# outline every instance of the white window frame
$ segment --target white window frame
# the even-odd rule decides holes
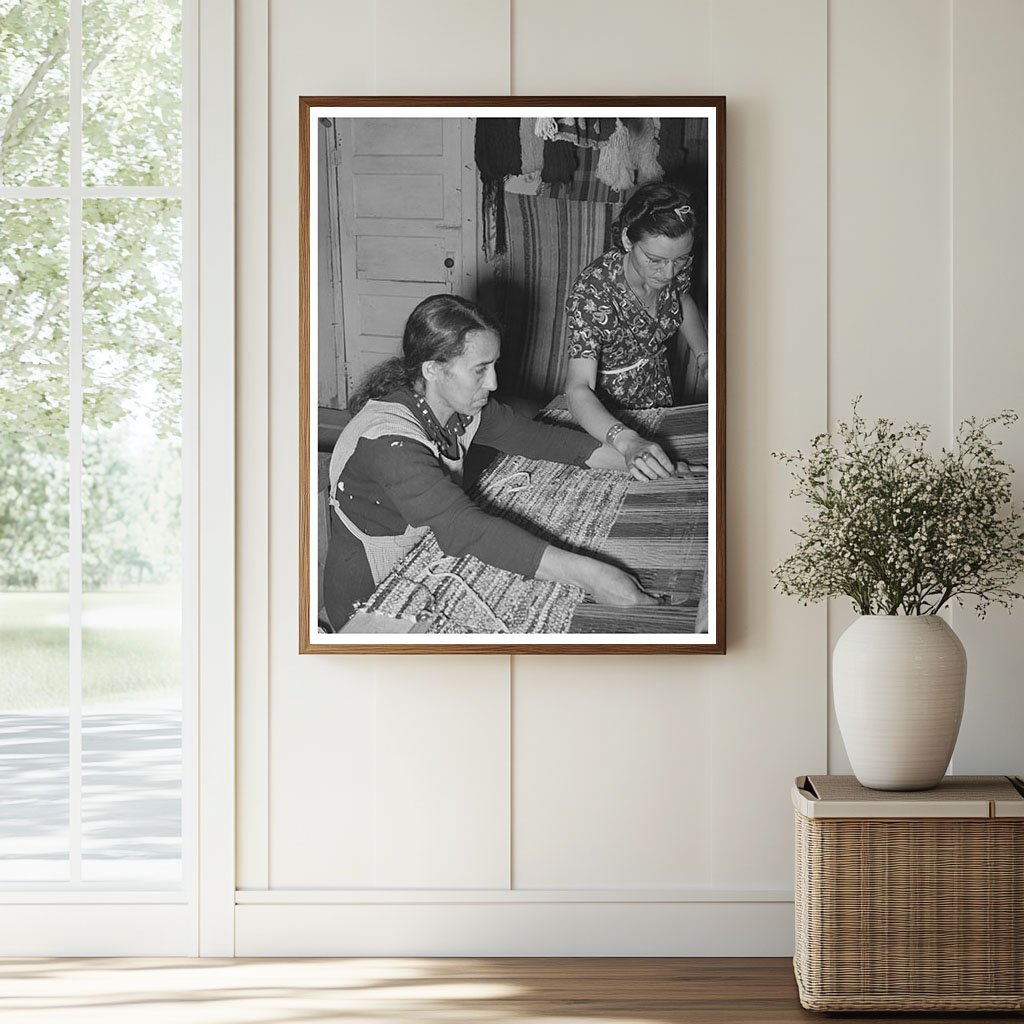
[[[203,956],[234,956],[235,904],[235,639],[235,0],[187,0],[198,7],[199,91],[203,101],[194,119],[198,124],[198,284],[199,518],[199,586],[197,609],[199,618],[198,825],[198,955]]]
[[[65,198],[69,206],[70,245],[69,308],[71,514],[70,533],[70,674],[73,681],[69,701],[71,815],[77,821],[81,805],[81,518],[82,203],[86,198],[177,198],[183,202],[183,460],[184,528],[182,707],[183,725],[182,886],[169,891],[80,882],[80,829],[72,829],[72,881],[0,887],[0,906],[9,926],[0,932],[0,955],[234,955],[234,21],[234,0],[183,0],[183,168],[180,188],[83,186],[81,178],[81,82],[82,0],[70,0],[69,178],[68,187],[2,187],[2,198]]]

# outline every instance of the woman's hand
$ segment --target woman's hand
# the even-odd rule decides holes
[[[653,480],[672,476],[675,471],[675,465],[658,444],[630,431],[634,435],[615,447],[622,453],[627,471],[638,481]]]
[[[544,551],[535,578],[573,583],[585,589],[598,604],[621,606],[656,605],[662,603],[659,598],[645,591],[633,576],[612,565],[587,556],[549,545]]]
[[[612,565],[593,559],[587,559],[593,564],[588,569],[583,584],[597,604],[617,606],[657,605],[662,602],[659,598],[645,591],[632,575]]]

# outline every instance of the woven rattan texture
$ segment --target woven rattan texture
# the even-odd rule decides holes
[[[976,800],[980,801],[1021,799],[1019,793],[1008,779],[998,780],[991,776],[960,776],[946,777],[938,787],[922,791],[884,791],[869,789],[860,785],[854,776],[815,776],[807,777],[821,801],[834,800],[850,801],[865,800],[875,803],[884,801],[899,802],[922,802],[960,800]]]
[[[807,1009],[831,1011],[1024,1009],[1024,821],[1008,819],[811,819],[796,813],[796,949],[794,964],[802,1005]]]

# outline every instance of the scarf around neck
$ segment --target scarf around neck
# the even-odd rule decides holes
[[[457,462],[462,456],[459,440],[464,434],[473,417],[454,412],[446,424],[442,425],[427,402],[424,396],[415,391],[406,392],[410,400],[410,407],[423,426],[430,440],[435,443],[446,459]]]

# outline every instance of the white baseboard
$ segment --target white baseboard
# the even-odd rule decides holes
[[[0,957],[81,957],[196,956],[198,952],[196,914],[189,905],[156,905],[108,903],[100,893],[91,903],[58,904],[50,902],[30,903],[25,899],[9,903],[0,901]]]
[[[286,900],[272,904],[273,893],[261,893],[259,901],[240,902],[236,909],[236,956],[791,956],[793,952],[793,903],[777,899],[728,901],[617,902],[604,899],[592,902],[493,901],[391,902],[341,901],[342,895],[322,904]]]

